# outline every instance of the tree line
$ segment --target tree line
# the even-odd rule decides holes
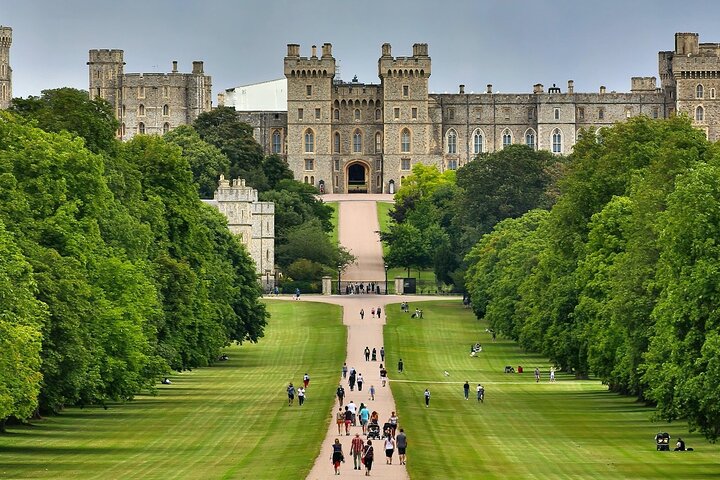
[[[720,325],[717,312],[720,301],[720,251],[718,244],[720,225],[720,156],[717,144],[711,142],[683,116],[660,121],[639,117],[602,129],[598,134],[583,132],[556,181],[547,183],[541,200],[516,214],[495,217],[497,221],[471,248],[463,260],[465,267],[464,281],[477,317],[484,318],[495,331],[518,342],[522,347],[548,356],[557,366],[580,377],[592,376],[603,381],[611,391],[634,396],[656,406],[656,417],[668,421],[687,420],[690,430],[697,430],[714,442],[720,432]],[[517,192],[501,179],[486,192],[492,198],[513,198]],[[465,195],[459,179],[466,174],[464,167],[457,172],[459,196]],[[515,160],[510,160],[509,169],[515,168]]]
[[[10,417],[21,419],[61,410],[67,406],[99,404],[130,399],[140,391],[153,392],[158,379],[172,370],[178,371],[213,364],[222,348],[234,342],[256,341],[262,337],[267,320],[254,265],[242,243],[228,231],[225,217],[199,199],[213,194],[219,173],[252,177],[268,200],[277,199],[280,236],[314,224],[321,233],[329,230],[329,210],[316,200],[307,186],[295,182],[281,158],[263,156],[247,124],[234,125],[226,111],[206,113],[192,126],[178,128],[164,137],[139,135],[124,144],[115,138],[118,124],[108,103],[88,98],[87,92],[67,88],[44,91],[41,96],[14,100],[10,112],[0,112],[0,431]]]

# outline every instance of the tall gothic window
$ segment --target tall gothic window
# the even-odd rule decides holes
[[[410,131],[406,128],[402,130],[401,135],[401,152],[404,153],[410,153],[411,137]]]
[[[503,148],[508,146],[512,144],[512,136],[511,132],[507,129],[503,131],[502,138],[502,142]]]
[[[704,88],[702,84],[698,84],[696,87],[696,98],[701,99],[704,97]]]
[[[562,153],[562,135],[560,130],[559,129],[555,129],[552,134],[552,152],[558,154]]]
[[[353,135],[353,152],[356,153],[361,153],[362,151],[362,135],[360,131],[361,130],[356,130]]]
[[[143,104],[139,104],[138,109],[138,116],[144,116],[145,114],[145,108]]]
[[[145,124],[142,122],[140,122],[138,126],[138,133],[141,134],[145,134]]]
[[[281,135],[279,131],[275,130],[273,133],[272,138],[272,153],[275,154],[280,154],[282,151]]]
[[[447,154],[457,154],[457,136],[456,131],[452,129],[448,131],[447,138]]]
[[[525,142],[527,146],[534,150],[535,150],[536,147],[535,134],[534,130],[530,129],[526,131],[525,136]]]
[[[308,128],[305,132],[304,136],[305,150],[306,153],[313,153],[314,151],[314,134],[312,130]]]
[[[704,109],[702,106],[698,106],[696,109],[695,114],[695,120],[699,122],[705,121],[704,120]]]
[[[333,147],[333,152],[337,154],[341,153],[340,152],[341,141],[340,140],[340,136],[339,132],[335,132],[334,136]]]
[[[168,116],[169,114],[169,105],[165,104],[163,107],[162,112],[163,116]]]
[[[382,153],[382,136],[380,132],[377,132],[375,136],[375,153]]]
[[[476,155],[482,153],[483,153],[483,141],[484,141],[482,133],[480,130],[474,132],[473,139],[473,153]]]
[[[170,130],[170,124],[166,122],[163,125],[163,134],[167,134]]]

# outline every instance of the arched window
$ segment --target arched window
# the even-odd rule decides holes
[[[338,108],[334,109],[334,118],[335,120],[339,120],[340,118],[340,112]]]
[[[282,151],[281,135],[279,131],[277,130],[276,129],[273,133],[272,138],[272,153],[276,154],[280,154]]]
[[[447,134],[447,154],[457,154],[457,135],[454,129],[450,129]]]
[[[359,130],[355,130],[355,131],[353,135],[353,152],[356,153],[361,153],[362,151],[362,134]]]
[[[145,114],[145,108],[143,104],[140,104],[138,107],[138,116],[144,116]]]
[[[120,134],[123,138],[125,136],[126,132],[126,127],[125,123],[122,123],[120,127]]]
[[[333,152],[337,154],[341,153],[340,152],[341,141],[339,132],[335,132],[334,136],[333,145]]]
[[[701,99],[704,97],[704,88],[702,84],[698,84],[696,87],[696,98]]]
[[[382,153],[382,136],[380,132],[375,133],[375,153]]]
[[[356,120],[360,120],[361,118],[360,110],[359,109],[355,109],[354,112],[354,119]]]
[[[306,185],[309,181],[309,177],[308,176],[304,176],[304,182]]]
[[[168,116],[169,114],[169,106],[166,104],[165,104],[162,111],[163,116]]]
[[[473,135],[473,152],[475,155],[483,153],[484,142],[484,138],[482,133],[480,130],[476,130]]]
[[[381,120],[381,111],[379,108],[375,110],[375,120],[377,121]]]
[[[314,176],[310,176],[310,184],[314,186],[315,185],[315,181]]]
[[[409,129],[406,128],[402,130],[401,135],[401,152],[404,153],[409,153],[410,151],[411,139],[411,135]]]
[[[695,120],[699,122],[705,121],[704,120],[704,109],[702,106],[698,106],[696,109],[695,114]]]
[[[562,134],[559,129],[555,129],[552,134],[552,153],[558,154],[562,153]]]
[[[510,131],[511,130],[506,129],[503,131],[502,138],[502,142],[503,148],[512,144],[512,135]]]
[[[306,153],[313,153],[314,151],[314,134],[312,130],[311,129],[307,129],[304,134],[305,152]]]
[[[163,125],[163,134],[167,134],[170,130],[170,124],[167,122],[166,121]]]
[[[145,124],[142,122],[140,122],[138,126],[138,133],[141,134],[145,134]]]
[[[527,146],[534,150],[536,149],[535,131],[531,129],[528,129],[525,134],[525,142]]]

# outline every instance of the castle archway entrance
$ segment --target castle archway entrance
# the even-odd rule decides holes
[[[369,180],[370,176],[369,167],[365,162],[357,161],[348,164],[346,178],[347,178],[346,193],[368,193],[369,189]]]

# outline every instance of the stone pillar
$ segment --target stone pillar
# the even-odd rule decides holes
[[[332,277],[328,276],[323,276],[322,279],[322,294],[325,295],[331,295],[332,293]]]
[[[395,293],[398,295],[404,294],[404,277],[395,277]]]

